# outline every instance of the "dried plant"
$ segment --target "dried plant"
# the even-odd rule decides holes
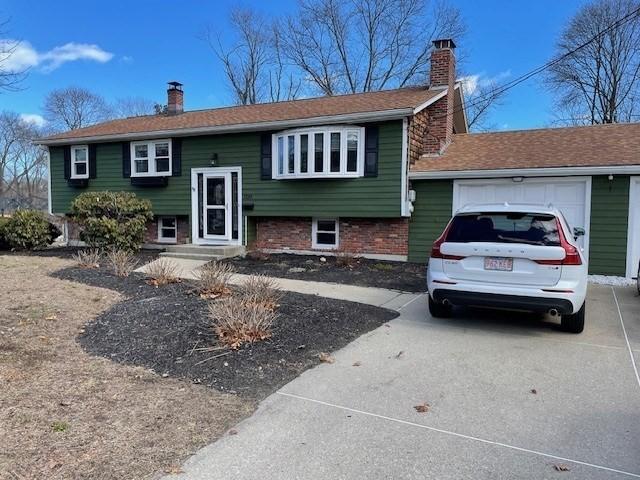
[[[109,262],[115,275],[119,277],[128,277],[137,265],[137,261],[135,257],[130,251],[114,249],[107,252],[107,259]]]
[[[222,295],[226,295],[230,294],[229,284],[233,271],[232,267],[228,264],[214,261],[205,265],[195,272],[196,277],[200,282],[200,286],[199,290],[202,297],[209,298],[215,298]]]
[[[148,265],[145,270],[146,274],[149,279],[147,283],[156,286],[160,286],[180,282],[180,276],[182,269],[174,262],[166,258],[159,258]]]
[[[357,258],[351,254],[343,250],[341,250],[336,253],[336,265],[340,267],[353,268],[358,262]]]
[[[242,285],[240,291],[245,297],[253,299],[261,305],[271,310],[275,310],[282,296],[278,283],[273,279],[263,275],[250,275]]]
[[[90,269],[99,268],[102,257],[102,252],[98,249],[87,249],[85,250],[80,250],[72,256],[73,260],[77,262],[80,267]]]
[[[264,261],[265,262],[270,260],[270,255],[266,252],[259,250],[252,250],[245,255],[252,260],[260,261]]]
[[[222,344],[233,349],[239,348],[242,344],[265,340],[272,335],[271,328],[278,315],[274,310],[267,308],[252,295],[241,294],[239,297],[225,298],[210,304],[209,311],[213,329],[219,340]]]

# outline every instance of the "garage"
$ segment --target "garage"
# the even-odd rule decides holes
[[[585,229],[586,234],[578,240],[588,259],[590,216],[591,177],[528,178],[516,177],[514,178],[467,180],[455,180],[453,186],[453,212],[466,205],[488,203],[505,203],[552,204],[563,212],[567,220],[572,227],[581,227]]]
[[[630,178],[629,201],[629,215],[628,230],[627,253],[627,268],[626,277],[636,277],[638,273],[638,266],[640,262],[640,228],[640,194],[640,176],[633,176]]]

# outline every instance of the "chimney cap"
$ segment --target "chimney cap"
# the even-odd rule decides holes
[[[177,90],[182,91],[182,88],[183,84],[177,81],[169,81],[171,82],[167,82],[170,90]]]
[[[433,41],[433,44],[436,49],[455,49],[456,45],[453,39],[438,39]]]

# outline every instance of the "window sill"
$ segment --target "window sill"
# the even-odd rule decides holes
[[[345,174],[341,173],[334,173],[332,174],[307,174],[293,175],[276,175],[272,178],[275,180],[294,180],[317,179],[351,179],[363,177],[364,175],[357,173],[349,173]]]

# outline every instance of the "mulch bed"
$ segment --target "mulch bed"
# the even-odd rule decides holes
[[[337,264],[342,260],[332,256],[325,257],[288,254],[255,255],[251,253],[243,258],[236,258],[225,260],[233,265],[236,272],[247,274],[262,274],[274,277],[337,283],[370,287],[384,288],[409,292],[422,292],[426,291],[425,265],[413,263],[384,261],[361,258],[350,258],[348,266]]]
[[[128,297],[87,324],[79,339],[81,345],[89,352],[118,362],[151,368],[158,374],[183,378],[229,393],[236,393],[246,398],[261,399],[295,378],[305,370],[319,364],[319,354],[341,348],[359,336],[396,317],[397,312],[362,304],[288,292],[284,293],[278,311],[280,315],[273,328],[273,336],[269,339],[234,350],[198,351],[198,348],[216,345],[216,340],[209,325],[206,300],[194,293],[194,284],[187,282],[156,288],[145,283],[141,275],[136,274],[124,279],[118,278],[102,269],[90,270],[73,267],[54,273],[60,278],[116,290]]]
[[[3,250],[0,249],[0,255],[13,255],[24,256],[47,257],[53,257],[65,259],[70,259],[80,250],[86,249],[83,247],[50,247],[38,250],[23,250],[19,251]],[[160,250],[141,250],[135,254],[136,260],[139,265],[143,265],[150,262],[159,256]]]

